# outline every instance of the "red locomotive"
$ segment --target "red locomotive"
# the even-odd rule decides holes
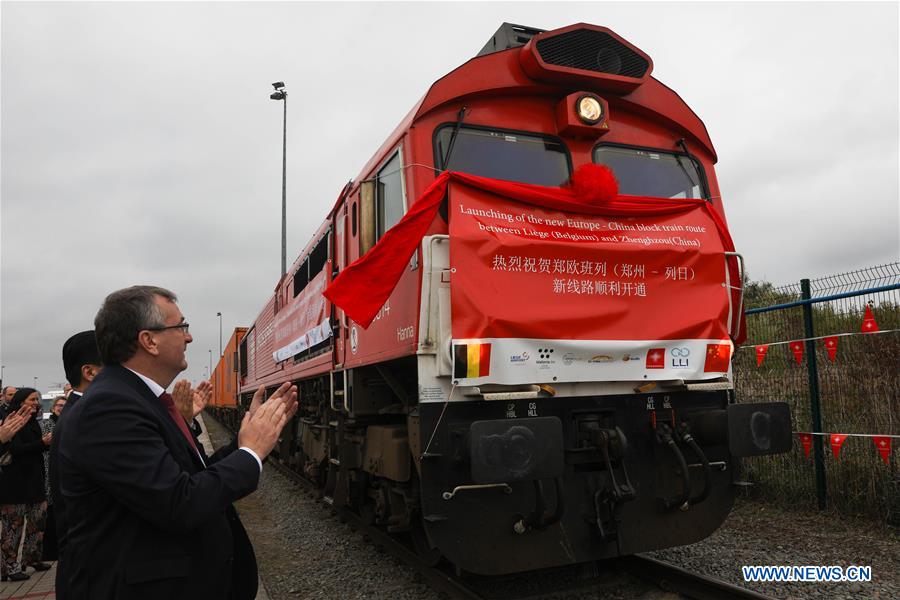
[[[300,388],[301,410],[279,445],[276,459],[320,485],[325,499],[396,532],[408,532],[422,557],[436,562],[442,555],[462,570],[491,575],[615,556],[695,542],[715,531],[731,510],[741,456],[785,452],[790,446],[790,418],[785,404],[735,404],[729,363],[742,321],[739,260],[728,235],[715,172],[716,155],[704,125],[678,95],[651,76],[652,60],[607,28],[581,23],[549,32],[505,23],[477,56],[435,82],[338,198],[333,208],[245,334],[241,329],[216,371],[215,379],[236,380],[237,394],[218,384],[214,412],[233,424],[259,385],[272,389],[290,379]],[[618,197],[593,194],[594,180],[569,183],[577,167],[604,164],[618,180]]]

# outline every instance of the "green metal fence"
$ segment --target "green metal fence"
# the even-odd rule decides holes
[[[900,435],[900,262],[780,287],[763,284],[749,284],[745,290],[748,336],[744,345],[736,352],[733,365],[738,402],[786,401],[791,407],[794,432]],[[791,453],[746,459],[744,477],[755,484],[748,493],[787,505],[827,508],[842,514],[865,515],[893,525],[900,525],[900,439],[892,439],[894,449],[885,465],[870,437],[848,437],[836,459],[825,436],[816,436],[808,458],[796,436]],[[870,308],[881,333],[861,333],[866,307]],[[838,337],[835,361],[831,360],[821,337],[852,333]],[[802,340],[803,355],[799,365],[789,342]],[[758,367],[755,346],[770,344],[764,360]]]

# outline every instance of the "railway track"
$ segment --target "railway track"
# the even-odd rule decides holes
[[[725,598],[740,600],[771,600],[771,597],[729,583],[718,579],[691,572],[675,565],[642,555],[634,555],[617,559],[631,573],[637,577],[654,583],[664,590],[677,593],[684,597],[699,600],[718,600]]]
[[[416,552],[400,540],[377,527],[366,523],[359,515],[333,506],[324,497],[321,504],[368,538],[370,542],[407,564],[432,588],[450,597],[468,600],[491,600],[498,598],[521,600],[538,600],[564,592],[570,594],[631,585],[636,589],[636,596],[654,589],[678,594],[682,597],[697,600],[718,600],[725,598],[740,600],[772,600],[771,597],[646,556],[636,555],[579,565],[548,569],[504,577],[486,577],[454,572],[448,567],[426,565]],[[519,588],[524,577],[543,581],[566,581],[567,583],[550,587],[538,585],[530,587],[545,588],[533,593],[507,593],[504,586],[514,581]],[[304,478],[275,459],[267,462],[310,494],[319,495],[320,490]],[[644,588],[639,588],[635,581],[643,582]]]
[[[609,594],[620,598],[622,589],[634,588],[634,597],[645,596],[648,591],[657,590],[677,594],[682,597],[697,600],[719,600],[725,598],[739,600],[773,600],[769,596],[711,577],[689,571],[676,565],[640,554],[606,560],[497,577],[481,576],[456,572],[447,566],[428,566],[413,548],[376,526],[368,524],[362,517],[350,511],[333,506],[315,485],[272,456],[267,463],[301,487],[306,493],[319,499],[323,510],[330,510],[340,519],[367,537],[371,543],[408,565],[431,587],[451,598],[470,600],[538,600],[564,593],[569,597],[580,592],[597,598],[597,593],[616,589],[619,594]],[[532,584],[523,584],[522,580],[533,579]],[[231,429],[221,422],[221,426]]]

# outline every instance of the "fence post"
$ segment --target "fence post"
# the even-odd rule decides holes
[[[815,341],[811,339],[815,336],[813,322],[813,309],[811,303],[805,303],[802,307],[804,319],[804,325],[806,341],[806,348],[812,427],[814,433],[822,433],[822,427]],[[825,509],[827,502],[826,477],[824,463],[823,435],[813,435],[813,441],[817,496],[819,509]],[[801,297],[805,300],[811,300],[810,279],[801,279]]]

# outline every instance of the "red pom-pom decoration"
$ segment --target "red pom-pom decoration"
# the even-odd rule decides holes
[[[590,163],[582,165],[576,169],[571,178],[570,185],[578,200],[585,203],[599,204],[611,201],[618,195],[618,183],[611,169],[604,165]]]

